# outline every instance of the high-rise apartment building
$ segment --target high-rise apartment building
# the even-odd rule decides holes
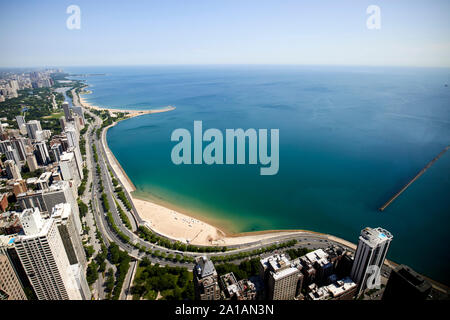
[[[79,135],[76,129],[73,125],[67,125],[65,132],[67,137],[68,141],[70,147],[78,147],[79,145]]]
[[[18,167],[21,168],[21,164],[18,152],[10,146],[8,146],[6,151],[5,154],[7,159],[9,160],[13,160]]]
[[[66,127],[66,122],[65,117],[61,117],[60,116],[59,121],[61,127],[61,131],[64,131]]]
[[[75,223],[75,218],[71,208],[70,204],[66,203],[60,203],[55,206],[52,211],[51,217],[56,221],[69,261],[70,265],[78,264],[85,270],[87,266],[86,258],[81,238],[77,230]]]
[[[26,151],[27,139],[22,137],[23,138],[15,138],[11,139],[11,144],[14,150],[15,149],[16,150],[20,161],[25,161],[26,159]]]
[[[76,186],[78,186],[81,182],[81,177],[79,172],[78,165],[75,158],[75,153],[71,152],[66,153],[66,152],[61,155],[60,159],[59,166],[63,180],[68,181],[73,181]]]
[[[292,300],[296,297],[298,284],[303,278],[299,269],[293,266],[287,257],[283,254],[279,255],[273,255],[260,260],[260,275],[266,285],[266,289],[267,299],[272,300]]]
[[[431,284],[427,281],[419,274],[407,266],[401,265],[391,271],[390,276],[383,294],[383,300],[392,301],[417,301],[426,300],[431,290]]]
[[[220,290],[218,280],[218,275],[213,263],[205,256],[199,257],[196,261],[196,265],[193,270],[194,276],[194,284],[196,299],[201,300],[220,300]]]
[[[75,276],[71,267],[55,220],[51,218],[44,220],[41,216],[40,211],[37,208],[24,210],[19,216],[25,235],[17,237],[14,242],[19,258],[39,300],[81,300],[82,298]]]
[[[85,121],[83,109],[81,106],[73,106],[72,109],[73,112],[78,115],[78,116],[81,120],[81,121],[84,126]]]
[[[14,160],[8,160],[4,162],[7,174],[7,175],[9,179],[21,180],[22,178],[19,167],[16,164]]]
[[[4,141],[0,141],[0,152],[5,154],[8,149],[8,147],[12,146],[11,141],[9,140],[2,140]],[[0,126],[1,128],[1,124]]]
[[[5,299],[10,300],[27,300],[26,296],[23,290],[22,285],[20,281],[12,263],[9,259],[8,255],[2,253],[0,249],[0,290]],[[0,300],[2,299],[0,296]]]
[[[19,130],[22,126],[25,126],[25,117],[20,115],[16,116],[16,121],[18,125]]]
[[[17,253],[14,242],[18,232],[22,231],[22,227],[19,219],[16,215],[15,217],[17,218],[19,230],[15,231],[10,235],[0,235],[0,255],[8,256],[7,257],[15,272],[18,279],[23,289],[26,288],[32,292],[29,293],[33,294],[33,290],[31,285]],[[14,211],[14,215],[16,214]]]
[[[63,152],[62,147],[60,143],[56,143],[51,146],[51,150],[53,154],[53,156],[56,162],[59,162],[60,160],[61,155]]]
[[[81,221],[79,215],[79,210],[77,202],[74,196],[69,183],[65,181],[56,181],[47,190],[40,190],[30,191],[26,193],[20,194],[17,197],[17,202],[23,210],[29,208],[37,208],[44,213],[51,214],[52,210],[57,204],[64,203],[70,203],[74,216],[74,220],[77,231],[81,234],[82,230]]]
[[[47,165],[50,161],[50,156],[47,147],[46,143],[43,141],[41,142],[37,142],[35,145],[36,149],[35,153],[37,160],[38,163],[42,165]]]
[[[62,106],[64,111],[65,119],[66,122],[69,122],[73,120],[71,113],[70,106],[69,108],[69,103],[67,102],[63,102]]]
[[[33,153],[27,153],[26,158],[26,162],[30,171],[31,172],[32,172],[36,171],[39,167],[37,162],[36,157]]]
[[[36,131],[42,131],[41,125],[39,121],[37,120],[31,120],[26,123],[26,130],[29,138],[32,139],[36,139]]]
[[[351,277],[354,282],[358,284],[358,294],[365,289],[367,280],[372,273],[373,272],[368,269],[373,266],[373,271],[381,270],[391,242],[393,238],[392,234],[388,231],[379,227],[377,228],[371,228],[367,227],[361,231],[357,249],[356,248],[355,256],[351,272]]]

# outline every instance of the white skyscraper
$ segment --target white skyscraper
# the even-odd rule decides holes
[[[365,289],[368,277],[373,273],[367,269],[371,266],[375,266],[381,270],[388,250],[391,242],[393,238],[392,234],[388,231],[379,227],[374,229],[367,227],[361,231],[357,248],[351,272],[351,277],[355,283],[359,286],[358,293]]]
[[[85,277],[85,273],[87,265],[86,258],[81,238],[76,229],[74,213],[72,211],[70,204],[66,203],[60,203],[53,208],[51,216],[56,221],[60,235],[64,245],[73,273],[75,277],[83,299],[89,300],[91,297],[91,293]]]
[[[76,186],[78,186],[81,182],[81,178],[79,172],[77,163],[75,158],[75,154],[72,152],[65,152],[60,156],[59,166],[63,180],[68,181],[73,181]]]
[[[69,146],[72,147],[78,147],[79,145],[79,134],[76,129],[73,125],[66,125],[66,129],[65,131],[68,141]]]
[[[73,127],[73,125],[68,125],[65,131],[67,139],[67,141],[69,146],[68,151],[74,153],[76,162],[77,162],[77,166],[79,173],[80,179],[83,179],[83,170],[82,172],[83,166],[82,168],[83,159],[80,151],[79,142],[79,133],[76,128]]]
[[[80,264],[84,269],[87,267],[87,263],[85,254],[80,235],[78,232],[76,227],[74,214],[71,207],[69,203],[62,203],[55,205],[52,210],[51,217],[56,220],[63,242],[67,252],[70,264]]]
[[[57,227],[56,221],[52,218],[43,220],[38,209],[25,209],[19,216],[25,233],[25,236],[18,236],[14,241],[19,258],[39,300],[81,300],[82,298],[77,280],[70,265],[62,240]]]

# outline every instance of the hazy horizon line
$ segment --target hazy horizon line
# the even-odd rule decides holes
[[[385,67],[394,68],[418,68],[441,69],[450,69],[450,65],[448,66],[408,65],[376,65],[354,64],[311,64],[289,63],[169,63],[165,64],[159,63],[157,64],[103,64],[71,65],[39,65],[17,66],[4,66],[0,65],[0,69],[25,69],[60,68],[93,67],[155,67],[159,66],[164,67],[175,66],[285,66],[308,67],[356,67],[379,68]]]

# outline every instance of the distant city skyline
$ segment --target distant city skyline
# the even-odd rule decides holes
[[[450,67],[450,21],[448,17],[450,2],[445,0],[426,1],[420,0],[321,1],[278,1],[270,0],[226,1],[202,0],[185,2],[173,0],[165,1],[64,1],[0,1],[2,9],[0,15],[0,27],[3,32],[0,67],[89,66],[183,64],[281,64],[445,67]],[[66,12],[69,5],[77,5],[81,10],[81,29],[70,30],[65,23],[71,14]],[[377,5],[381,11],[381,29],[370,30],[366,24],[370,15],[366,11],[370,5]]]

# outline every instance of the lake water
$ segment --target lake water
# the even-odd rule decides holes
[[[219,223],[236,232],[276,229],[304,229],[333,234],[357,244],[360,230],[366,226],[387,228],[394,236],[388,256],[392,261],[409,265],[417,271],[448,284],[450,277],[448,239],[450,204],[450,152],[448,152],[390,206],[383,213],[376,210],[450,143],[450,106],[449,69],[269,66],[163,66],[159,67],[113,67],[65,68],[72,73],[103,73],[107,75],[85,77],[93,93],[85,96],[92,104],[112,108],[147,109],[174,105],[175,111],[139,117],[124,121],[108,131],[109,146],[137,188],[137,194]],[[277,176],[260,176],[259,165],[174,165],[171,161],[171,150],[176,143],[170,140],[171,132],[179,127],[193,131],[193,120],[202,120],[204,129],[250,128],[280,129],[280,167]]]

